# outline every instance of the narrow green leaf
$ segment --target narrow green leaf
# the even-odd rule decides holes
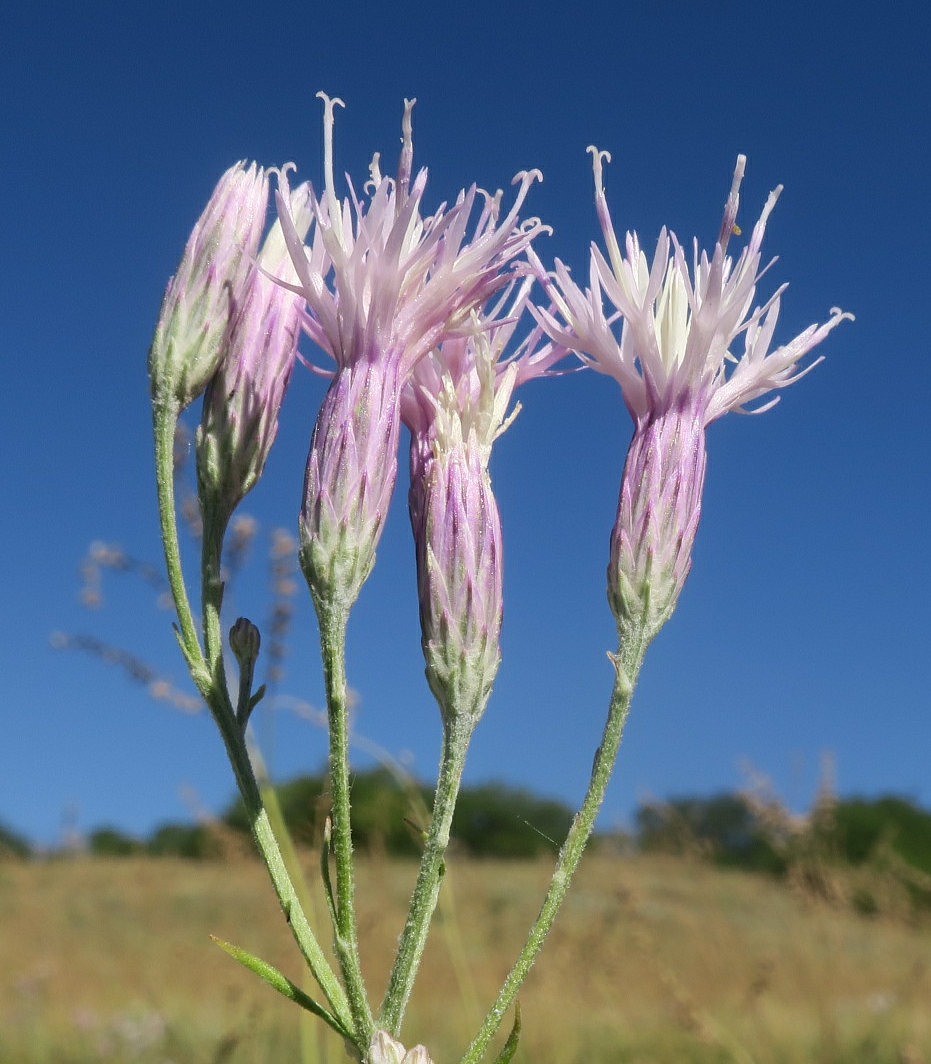
[[[215,936],[211,935],[212,940],[222,949],[248,969],[256,974],[276,990],[305,1009],[320,1017],[339,1034],[344,1038],[352,1041],[352,1036],[332,1013],[309,996],[278,970],[250,953]]]
[[[495,1064],[509,1064],[516,1051],[518,1045],[521,1028],[521,1018],[520,1005],[518,1001],[515,1006],[515,1016],[513,1025],[511,1031],[505,1044],[495,1061]]]

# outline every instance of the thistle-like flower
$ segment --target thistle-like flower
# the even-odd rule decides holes
[[[699,519],[706,461],[705,428],[729,410],[759,413],[776,403],[778,396],[749,411],[746,405],[801,378],[820,358],[802,367],[801,360],[843,319],[853,317],[835,308],[826,324],[810,326],[786,345],[770,351],[784,285],[764,303],[753,308],[765,228],[782,186],[771,193],[746,245],[735,262],[726,252],[734,233],[746,157],[739,156],[718,239],[711,257],[695,248],[691,272],[675,235],[662,230],[650,265],[634,232],[626,235],[626,253],[620,252],[602,184],[602,161],[611,156],[592,147],[597,209],[608,256],[592,246],[589,288],[583,292],[557,260],[555,282],[545,284],[564,322],[559,322],[551,311],[538,309],[534,313],[551,337],[577,352],[589,366],[616,378],[636,426],[621,484],[617,521],[612,532],[608,578],[609,599],[621,631],[639,630],[649,640],[671,615],[690,567],[692,547]],[[624,319],[619,341],[611,326],[620,314]],[[736,356],[729,348],[743,334],[743,352]],[[604,314],[603,294],[618,313]]]
[[[187,242],[179,267],[166,288],[148,362],[153,399],[158,403],[174,403],[180,411],[202,394],[224,356],[224,336],[241,302],[243,285],[252,267],[251,258],[256,253],[264,229],[268,195],[267,175],[264,169],[239,162],[228,170],[221,178]]]
[[[303,297],[274,282],[268,275],[297,280],[278,221],[270,230],[254,265],[242,285],[238,305],[221,344],[223,358],[205,393],[202,421],[197,434],[197,471],[206,529],[213,521],[221,534],[234,510],[259,479],[278,430],[278,413],[293,370],[304,307]],[[291,214],[300,234],[305,235],[313,218],[309,207],[310,187],[305,182],[291,193]]]
[[[385,1031],[379,1030],[374,1034],[366,1060],[366,1064],[433,1064],[431,1057],[423,1045],[418,1045],[407,1051],[401,1043],[393,1038]]]
[[[340,202],[334,188],[332,146],[334,106],[341,101],[321,95],[325,105],[325,191],[311,200],[316,222],[312,244],[306,249],[293,228],[287,207],[287,181],[279,196],[279,215],[299,280],[292,288],[307,299],[306,332],[336,363],[333,380],[317,418],[307,464],[301,520],[301,563],[318,609],[346,614],[370,571],[396,477],[400,393],[415,363],[445,339],[468,330],[471,312],[510,280],[504,268],[544,227],[535,219],[517,227],[517,216],[537,171],[517,175],[519,187],[512,209],[502,218],[499,196],[481,198],[474,187],[426,218],[420,212],[427,170],[412,178],[412,100],[405,101],[401,157],[396,180],[381,176],[377,154],[371,166],[367,202],[359,198],[350,183],[350,198]],[[470,240],[466,240],[467,225],[476,205],[479,214]]]
[[[519,408],[507,413],[513,390],[522,381],[545,374],[567,352],[556,344],[538,345],[543,331],[538,328],[508,360],[500,358],[517,325],[532,281],[528,278],[521,286],[510,312],[498,317],[505,300],[483,322],[474,314],[472,333],[447,340],[416,365],[402,395],[402,417],[411,432],[409,505],[416,550],[422,639],[427,678],[447,725],[462,717],[471,729],[484,710],[500,661],[500,633],[502,617],[502,542],[500,516],[487,469],[493,442],[509,426]]]

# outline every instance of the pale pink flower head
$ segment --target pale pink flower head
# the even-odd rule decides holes
[[[508,359],[501,358],[525,305],[530,278],[521,285],[513,304],[505,310],[505,299],[482,320],[474,314],[471,334],[448,339],[415,366],[402,394],[402,416],[411,433],[409,506],[415,542],[422,637],[428,682],[439,704],[446,727],[474,728],[486,705],[500,661],[500,635],[503,607],[502,584],[502,537],[499,513],[488,470],[492,446],[513,420],[519,409],[508,410],[514,388],[524,380],[548,374],[552,365],[567,352],[553,343],[541,346],[539,328]]]
[[[279,215],[299,281],[291,287],[307,300],[306,332],[337,363],[333,380],[316,422],[308,460],[301,518],[302,564],[316,602],[346,612],[370,571],[396,477],[400,393],[415,363],[447,338],[467,332],[472,311],[510,281],[507,266],[543,228],[537,219],[518,225],[518,213],[538,172],[520,174],[514,203],[507,214],[502,213],[500,196],[486,197],[474,187],[426,218],[420,212],[427,170],[413,177],[412,100],[405,101],[400,162],[396,178],[383,177],[376,155],[361,199],[350,182],[348,199],[340,201],[335,192],[332,143],[334,106],[342,102],[322,95],[325,103],[325,185],[323,195],[311,197],[316,222],[312,243],[306,248],[289,222],[286,181],[278,198]]]
[[[751,411],[745,406],[801,378],[816,362],[803,365],[801,360],[848,315],[835,308],[825,325],[811,325],[786,345],[770,350],[785,284],[762,304],[754,305],[765,228],[782,186],[771,193],[744,249],[734,261],[726,252],[735,227],[746,157],[739,156],[718,239],[711,257],[695,243],[691,268],[675,235],[662,229],[651,264],[641,249],[637,234],[628,232],[622,253],[610,217],[602,181],[602,161],[610,156],[593,148],[597,209],[608,257],[593,244],[588,288],[583,291],[557,260],[554,283],[546,278],[547,290],[562,320],[549,309],[534,312],[551,337],[576,351],[590,367],[616,378],[636,427],[625,466],[609,564],[609,599],[620,624],[634,624],[650,638],[671,614],[690,567],[692,547],[700,513],[705,466],[705,427],[729,410],[760,413],[779,401],[776,395]],[[742,353],[730,350],[742,334]],[[623,317],[619,339],[614,323]],[[614,308],[605,313],[604,299]]]
[[[276,283],[270,277],[296,278],[280,225],[276,220],[242,286],[240,297],[222,344],[223,358],[205,393],[202,420],[197,435],[197,469],[205,526],[217,520],[219,535],[239,503],[260,479],[278,430],[280,408],[291,376],[301,332],[304,303],[303,297]],[[299,232],[306,233],[313,219],[309,206],[310,188],[306,183],[291,191],[291,211]]]
[[[224,357],[223,339],[242,299],[242,290],[264,230],[268,195],[266,170],[240,162],[229,169],[221,178],[187,242],[178,270],[169,282],[163,299],[148,362],[153,399],[160,403],[170,402],[182,410],[201,395]]]

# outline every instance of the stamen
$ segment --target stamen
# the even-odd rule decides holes
[[[402,120],[402,148],[399,161],[397,184],[399,206],[408,198],[413,157],[412,134],[412,109],[416,102],[416,98],[404,100],[404,112]]]
[[[531,170],[518,172],[512,180],[511,184],[526,183],[527,188],[536,180],[543,183],[543,173],[538,169],[535,168]]]
[[[768,219],[784,187],[779,184],[769,195],[758,220],[755,225],[745,252],[748,256],[759,255]],[[771,261],[766,268],[757,275],[757,280],[773,265]]]
[[[589,145],[586,150],[593,155],[593,168],[596,198],[604,196],[604,192],[602,174],[602,162],[605,161],[609,162],[613,160],[610,151],[601,151],[594,145]]]
[[[537,169],[518,172],[512,180],[511,184],[520,186],[510,211],[501,224],[501,228],[512,228],[529,190],[535,180],[542,182],[543,178],[542,172]]]
[[[380,169],[380,152],[374,152],[369,168],[370,177],[363,187],[364,191],[369,194],[374,194],[383,179]]]
[[[586,150],[593,155],[593,171],[595,186],[595,197],[596,211],[605,241],[613,271],[620,284],[623,274],[623,261],[604,191],[602,165],[604,161],[610,162],[612,158],[610,151],[601,151],[594,145],[589,145]]]
[[[765,225],[766,222],[779,197],[784,190],[784,186],[780,184],[771,192],[768,198],[760,217],[760,223]]]
[[[336,196],[333,163],[333,145],[334,109],[336,105],[345,107],[345,103],[338,97],[332,98],[322,91],[317,93],[317,98],[324,100],[324,159],[325,187],[329,195],[329,211],[332,225],[342,243],[342,227],[338,201]]]
[[[731,189],[726,202],[722,224],[718,240],[723,254],[726,250],[730,235],[741,232],[735,225],[739,204],[739,189],[744,176],[747,159],[745,155],[739,153],[737,160]]]
[[[280,167],[270,167],[266,168],[266,174],[273,174],[280,178],[285,176],[289,170],[294,170],[296,173],[297,167],[295,162],[289,162]]]
[[[483,201],[481,212],[475,226],[476,237],[482,236],[490,230],[495,228],[500,214],[500,208],[503,192],[499,189],[493,195],[484,189],[476,187],[475,191],[477,195],[482,197]]]

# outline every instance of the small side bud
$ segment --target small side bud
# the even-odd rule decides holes
[[[257,626],[244,617],[239,617],[231,628],[229,634],[229,643],[241,671],[253,670],[259,654],[261,642],[260,632]]]
[[[261,699],[265,691],[264,685],[255,695],[251,694],[255,665],[260,651],[261,639],[259,628],[245,617],[239,617],[229,631],[229,644],[239,666],[240,678],[236,717],[240,727],[244,729],[252,711]]]

